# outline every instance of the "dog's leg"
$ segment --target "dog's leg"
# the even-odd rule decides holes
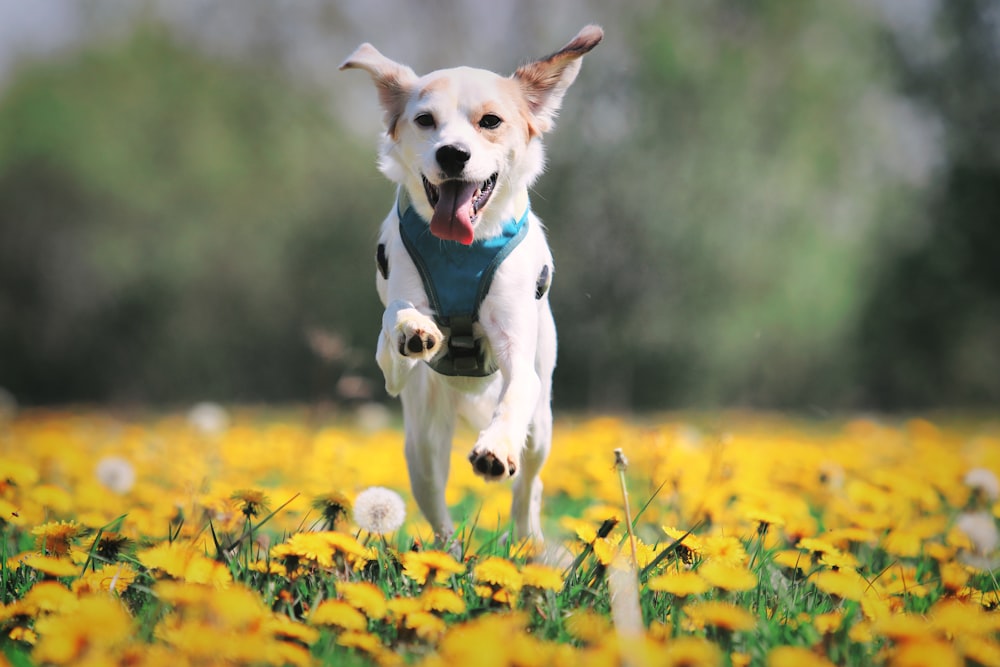
[[[445,500],[445,490],[449,474],[451,446],[455,420],[455,402],[440,394],[447,389],[430,376],[432,372],[425,367],[412,375],[401,395],[405,427],[405,454],[413,496],[425,517],[431,525],[437,538],[444,543],[452,535],[454,528]]]
[[[521,459],[521,473],[514,479],[511,513],[518,535],[522,537],[530,537],[540,541],[543,539],[540,516],[543,485],[539,475],[550,451],[552,434],[551,379],[556,357],[556,334],[551,312],[545,307],[540,318],[536,369],[540,382],[540,391],[531,427]]]
[[[390,303],[384,312],[381,331],[379,337],[376,358],[378,364],[384,375],[386,390],[391,396],[399,395],[418,362],[432,359],[439,351],[444,338],[433,319],[421,313],[409,301],[397,300]]]
[[[510,312],[504,312],[505,304],[501,302],[484,302],[481,311],[481,323],[491,343],[493,355],[498,365],[502,383],[498,402],[489,424],[480,434],[469,457],[476,473],[488,480],[497,480],[515,476],[518,471],[529,425],[533,418],[542,387],[536,367],[536,352],[539,342],[539,314],[537,310],[520,310],[515,318]]]

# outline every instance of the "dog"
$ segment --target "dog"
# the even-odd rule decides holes
[[[439,540],[447,541],[455,530],[445,500],[453,434],[458,417],[481,431],[468,457],[476,474],[490,481],[513,478],[511,513],[518,536],[542,541],[540,472],[550,450],[552,432],[551,383],[557,352],[556,330],[547,295],[554,265],[542,224],[529,207],[528,190],[545,166],[542,136],[551,129],[565,94],[579,73],[582,57],[603,40],[602,28],[589,24],[564,47],[545,58],[522,65],[509,77],[467,66],[440,70],[418,77],[411,68],[391,60],[365,42],[339,68],[367,71],[376,87],[386,130],[379,153],[379,170],[398,186],[396,200],[381,227],[376,254],[376,289],[385,308],[375,355],[389,395],[401,398],[405,429],[405,453],[412,493]]]

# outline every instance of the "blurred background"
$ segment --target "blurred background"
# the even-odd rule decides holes
[[[335,68],[363,40],[419,72],[466,63],[503,72],[559,48],[589,21],[605,26],[606,41],[587,58],[548,143],[549,169],[534,189],[533,207],[547,225],[558,269],[551,296],[561,337],[554,401],[563,409],[623,410],[739,406],[816,411],[991,407],[1000,397],[1000,4],[994,0],[698,1],[431,1],[423,2],[287,0],[0,0],[0,384],[22,405],[85,402],[164,405],[204,400],[345,403],[386,399],[373,357],[382,310],[374,289],[373,244],[395,190],[374,167],[380,112],[368,77]]]

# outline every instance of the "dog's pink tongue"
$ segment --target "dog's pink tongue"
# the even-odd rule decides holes
[[[430,231],[441,240],[456,241],[468,246],[473,242],[474,234],[472,219],[474,213],[473,198],[478,188],[478,184],[458,181],[445,181],[439,187],[439,199],[435,207],[430,225]]]

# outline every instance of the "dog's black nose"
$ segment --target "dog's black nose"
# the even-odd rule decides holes
[[[459,176],[463,170],[465,165],[471,156],[470,152],[465,146],[458,144],[441,146],[436,152],[436,159],[445,175],[450,178],[454,178]]]

